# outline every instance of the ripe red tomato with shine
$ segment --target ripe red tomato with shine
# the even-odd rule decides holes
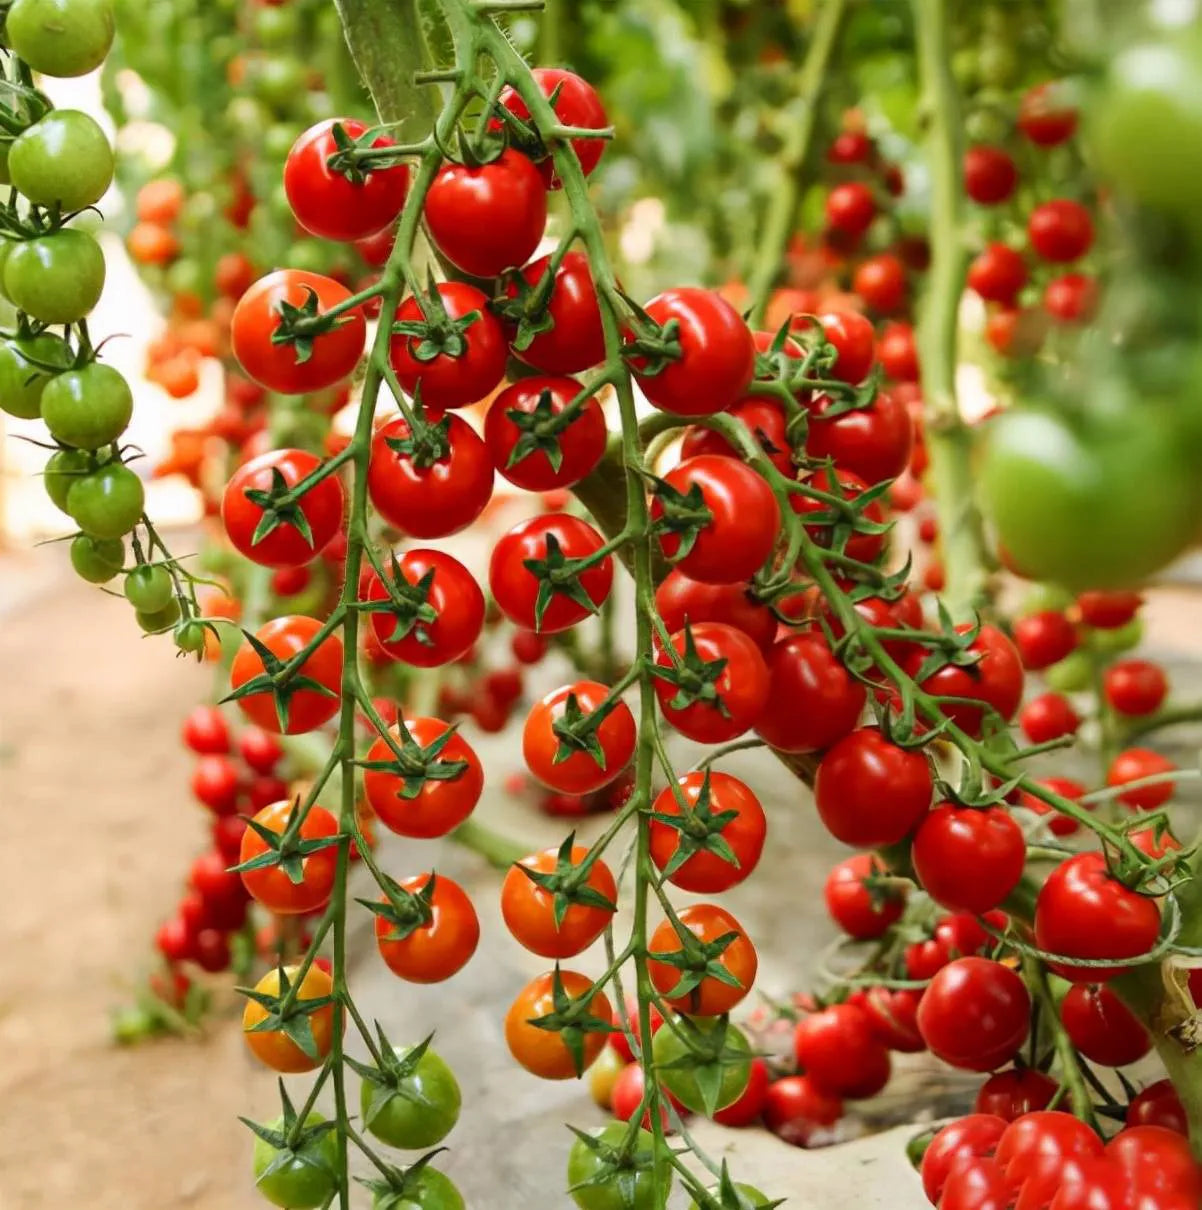
[[[974,699],[993,709],[1006,722],[1012,721],[1021,701],[1024,677],[1021,660],[1015,646],[999,628],[984,624],[968,650],[981,656],[977,662],[968,666],[946,664],[929,675],[921,683],[922,690],[934,696]],[[956,702],[945,702],[940,707],[961,729],[974,736],[981,735],[985,714],[983,708]],[[906,668],[912,675],[919,670],[925,653],[914,653],[906,660]],[[962,624],[956,628],[962,634],[970,629],[970,624]]]
[[[839,379],[854,384],[861,382],[871,370],[875,352],[875,330],[870,320],[854,311],[833,311],[818,315],[825,339],[837,352],[832,372]]]
[[[991,1076],[980,1088],[974,1101],[974,1111],[979,1114],[993,1115],[1010,1122],[1024,1114],[1046,1109],[1058,1092],[1059,1086],[1057,1081],[1038,1069],[1025,1067],[1014,1067]]]
[[[905,265],[899,258],[891,253],[882,253],[867,258],[856,268],[852,281],[852,290],[861,297],[869,309],[883,315],[895,312],[903,306],[907,298],[907,277]]]
[[[1018,181],[1018,173],[1014,161],[1008,152],[998,147],[978,145],[972,147],[965,153],[963,167],[965,191],[972,200],[983,205],[994,205],[1011,198]]]
[[[876,355],[887,378],[897,383],[917,384],[920,377],[920,364],[914,331],[909,323],[897,321],[885,325],[876,346]]]
[[[1189,1131],[1188,1120],[1179,1095],[1170,1079],[1163,1079],[1146,1086],[1131,1100],[1126,1120],[1128,1127],[1158,1126],[1188,1137]]]
[[[982,809],[943,803],[926,815],[915,834],[912,847],[912,860],[920,883],[934,901],[951,910],[981,914],[999,906],[1019,883],[1025,868],[1026,845],[1022,830],[1005,809],[997,805]]]
[[[771,647],[766,656],[770,680],[768,700],[756,725],[757,733],[772,747],[785,752],[811,752],[824,750],[851,732],[859,721],[867,696],[865,686],[852,676],[834,654],[820,629],[814,628],[789,634]]]
[[[1072,1044],[1089,1061],[1105,1066],[1118,1067],[1133,1063],[1144,1057],[1152,1047],[1151,1038],[1141,1022],[1108,986],[1077,983],[1070,987],[1060,1005],[1061,1022]]]
[[[850,733],[828,750],[819,763],[814,784],[815,803],[824,826],[843,843],[861,848],[881,848],[898,842],[910,834],[928,812],[934,785],[926,756],[921,750],[904,749],[886,740],[876,728],[861,728]]]
[[[1076,649],[1079,640],[1076,629],[1062,612],[1055,610],[1044,610],[1022,616],[1014,623],[1013,638],[1021,657],[1024,668],[1032,670],[1041,670],[1059,662]]]
[[[423,984],[442,982],[457,973],[471,958],[479,943],[480,930],[478,917],[470,898],[458,883],[445,876],[430,873],[399,880],[401,890],[417,896],[433,878],[435,882],[429,906],[430,919],[405,936],[400,938],[393,923],[378,914],[375,920],[376,945],[382,958],[391,971],[406,981]]]
[[[913,423],[905,404],[888,391],[881,391],[867,407],[850,409],[828,419],[824,416],[835,404],[827,394],[816,395],[807,406],[809,421],[806,443],[806,453],[817,459],[831,458],[839,470],[853,473],[868,485],[894,479],[904,471],[910,459],[913,446]]]
[[[555,97],[553,108],[559,124],[582,129],[604,129],[609,123],[600,98],[591,84],[575,73],[562,69],[538,67],[532,73],[535,83],[547,98]],[[570,145],[585,176],[590,175],[599,162],[606,146],[606,139],[583,136],[571,140]],[[529,119],[530,113],[525,101],[509,86],[500,93],[499,103],[518,118]],[[538,164],[547,187],[554,190],[563,187],[549,157]],[[489,124],[495,128],[498,124],[495,119]]]
[[[571,486],[589,474],[598,464],[605,452],[608,433],[604,413],[596,396],[589,398],[563,429],[553,430],[553,418],[562,414],[583,389],[580,383],[568,377],[532,376],[506,388],[496,396],[485,418],[484,440],[496,470],[509,481],[526,490],[542,492]],[[519,424],[521,417],[542,417],[545,408],[546,418]],[[548,435],[540,444],[538,426],[543,426]]]
[[[1076,109],[1066,103],[1061,94],[1063,87],[1058,81],[1048,81],[1027,89],[1020,100],[1018,126],[1021,132],[1032,142],[1041,147],[1055,146],[1067,140],[1076,130],[1078,118]]]
[[[844,1108],[841,1100],[821,1089],[806,1075],[784,1076],[771,1082],[765,1093],[763,1109],[764,1121],[769,1130],[785,1141],[796,1146],[807,1146],[816,1135],[834,1125],[843,1115]]]
[[[335,881],[339,849],[337,843],[309,853],[300,858],[301,882],[294,882],[281,864],[241,871],[242,882],[250,896],[269,911],[278,915],[299,915],[319,910],[328,901]],[[336,837],[338,833],[338,821],[329,811],[317,804],[307,811],[299,831],[299,840],[310,841]],[[294,803],[286,800],[265,807],[252,818],[255,823],[281,836],[287,829]],[[269,852],[269,845],[251,826],[243,832],[238,864],[244,864]]]
[[[1018,718],[1021,729],[1031,743],[1040,744],[1075,733],[1082,721],[1071,703],[1063,694],[1047,692],[1030,699],[1020,710]]]
[[[454,414],[440,418],[446,432],[435,449],[407,451],[393,447],[411,440],[410,424],[400,415],[383,425],[373,436],[368,474],[368,488],[373,506],[386,522],[410,536],[426,539],[448,536],[466,527],[478,517],[490,499],[494,484],[494,468],[484,442],[466,422]]]
[[[764,455],[782,474],[792,477],[795,469],[787,433],[787,422],[783,409],[776,400],[752,394],[726,408],[726,414],[741,421],[755,439]],[[686,430],[680,451],[681,462],[702,455],[715,455],[741,459],[741,454],[720,434],[703,426],[692,426]]]
[[[834,529],[843,519],[841,512],[833,505],[798,492],[790,494],[790,504],[794,512],[803,517],[813,519],[805,521],[805,529],[811,540],[824,547],[834,546]],[[825,469],[814,472],[804,483],[808,488],[844,499],[850,504],[868,489],[868,484],[856,474],[837,468],[832,475]],[[853,532],[847,537],[843,550],[848,557],[866,563],[874,562],[884,548],[887,534],[883,532]],[[881,525],[886,519],[880,500],[871,500],[859,514],[862,519],[874,525]]]
[[[754,599],[745,583],[709,584],[691,579],[678,569],[672,569],[656,590],[656,606],[669,633],[676,633],[687,625],[710,621],[726,624],[744,632],[765,652],[772,648],[779,625],[770,608]]]
[[[269,493],[278,476],[289,489],[294,488],[321,465],[321,459],[301,449],[282,449],[263,454],[238,468],[227,484],[222,501],[222,519],[226,532],[236,549],[247,558],[263,566],[278,568],[298,567],[311,561],[334,536],[342,525],[345,496],[340,480],[334,475],[329,475],[312,486],[281,516],[273,529],[256,542],[255,535],[267,511],[248,497],[247,492]],[[294,518],[301,516],[309,532],[307,537]]]
[[[202,703],[193,708],[185,719],[181,729],[181,740],[190,750],[201,755],[220,755],[230,752],[230,733],[228,724],[219,707]]]
[[[569,902],[560,920],[556,920],[554,895],[528,877],[523,868],[539,874],[553,874],[558,866],[558,847],[552,847],[530,855],[511,867],[504,880],[501,892],[501,911],[507,927],[519,944],[542,957],[560,959],[575,956],[590,946],[601,934],[612,919],[615,909],[589,903]],[[618,892],[613,876],[603,859],[596,859],[580,884],[616,905]],[[584,846],[576,845],[571,848],[570,863],[577,868],[583,865],[590,852]]]
[[[538,247],[546,224],[547,208],[546,188],[539,170],[523,153],[507,147],[495,160],[477,166],[448,162],[439,170],[431,184],[425,202],[424,217],[433,240],[449,261],[464,272],[477,278],[493,278],[512,267],[523,265]]]
[[[216,815],[220,816],[232,814],[236,809],[239,792],[241,788],[238,770],[229,756],[213,754],[204,756],[197,762],[190,779],[190,788],[195,798]]]
[[[1043,307],[1048,314],[1061,323],[1082,323],[1091,319],[1096,308],[1098,291],[1096,279],[1085,274],[1069,273],[1054,278],[1045,285],[1043,296]]]
[[[744,632],[720,623],[704,622],[672,635],[672,648],[683,658],[690,635],[697,657],[704,663],[722,662],[712,683],[713,699],[698,697],[681,705],[672,705],[682,688],[661,676],[655,679],[655,690],[663,716],[683,735],[698,742],[711,744],[724,743],[742,734],[758,722],[769,695],[769,673],[760,649]],[[673,668],[673,657],[662,649],[656,656],[656,667]],[[697,685],[698,692],[705,694],[707,686]]]
[[[876,200],[870,187],[862,182],[847,182],[831,188],[825,203],[825,214],[827,225],[839,233],[854,238],[862,236],[872,223],[877,211]]]
[[[1060,1177],[1068,1161],[1093,1159],[1102,1156],[1103,1142],[1092,1128],[1070,1113],[1056,1110],[1043,1110],[1025,1115],[1010,1123],[997,1143],[995,1158],[1005,1175],[1006,1190],[1012,1196],[1022,1191],[1024,1198],[1034,1205],[1047,1204],[1060,1182]]]
[[[319,238],[341,241],[354,241],[373,235],[392,223],[403,208],[409,185],[409,168],[402,163],[368,171],[357,181],[333,169],[328,161],[338,150],[333,129],[337,124],[356,143],[369,129],[365,123],[353,118],[337,118],[321,122],[302,133],[288,153],[284,170],[284,188],[292,211],[300,225]],[[393,145],[393,140],[381,134],[370,143],[371,148],[386,148]]]
[[[967,285],[984,300],[1008,306],[1013,305],[1019,292],[1027,282],[1028,272],[1022,255],[1005,244],[995,242],[988,245],[970,264],[967,275]]]
[[[1052,953],[1080,959],[1120,959],[1143,954],[1155,945],[1160,929],[1160,913],[1154,900],[1130,890],[1109,873],[1104,854],[1089,851],[1066,859],[1050,873],[1038,895],[1034,919],[1036,945]],[[1125,971],[1123,966],[1086,967],[1049,963],[1050,968],[1072,983],[1101,983]]]
[[[1025,1040],[1029,1029],[1030,997],[1022,978],[1013,969],[986,958],[972,956],[954,960],[935,973],[922,998],[917,1017],[919,1029],[930,1051],[952,1067],[981,1072],[993,1070],[1015,1057]]]
[[[1028,217],[1027,228],[1028,238],[1033,249],[1044,260],[1056,263],[1070,262],[1084,255],[1093,244],[1093,225],[1088,211],[1080,204],[1069,199],[1057,198],[1043,203],[1033,209]]]
[[[574,374],[596,366],[605,358],[605,344],[599,304],[586,255],[578,251],[568,251],[554,272],[545,306],[545,319],[549,324],[547,330],[538,332],[524,349],[512,348],[513,356],[546,374]],[[548,255],[531,262],[522,269],[520,275],[525,288],[534,290],[550,268],[552,258]],[[518,296],[518,285],[511,281],[505,287],[505,297],[512,299]],[[507,339],[512,343],[516,329],[511,325],[507,331]]]
[[[672,994],[687,973],[678,966],[656,960],[656,954],[676,953],[685,947],[671,920],[665,920],[656,928],[649,942],[648,972],[654,985],[670,1006],[689,1015],[710,1017],[729,1012],[746,997],[754,982],[759,959],[751,941],[735,917],[723,908],[710,904],[694,904],[677,913],[679,924],[703,944],[710,944],[724,937],[732,937],[717,960],[735,980],[735,986],[706,974],[695,987],[678,995]]]
[[[1103,678],[1103,687],[1106,700],[1113,710],[1128,717],[1142,717],[1153,713],[1161,707],[1168,693],[1168,679],[1162,667],[1150,661],[1137,659],[1115,661],[1106,669]]]
[[[891,1063],[888,1050],[875,1034],[870,1017],[861,1008],[849,1003],[833,1005],[802,1018],[797,1024],[794,1035],[794,1051],[799,1068],[823,1091],[840,1098],[861,1099],[876,1095],[888,1082],[891,1072]]]
[[[1177,1132],[1153,1125],[1128,1127],[1110,1140],[1105,1149],[1107,1159],[1117,1164],[1134,1190],[1136,1205],[1158,1208],[1165,1204],[1165,1210],[1191,1210],[1202,1201],[1202,1168],[1195,1159],[1186,1140]]]
[[[436,287],[439,303],[447,318],[444,322],[428,304],[411,295],[396,312],[397,323],[429,323],[431,331],[426,338],[397,333],[390,342],[390,361],[404,390],[411,396],[418,392],[425,406],[436,409],[455,408],[481,401],[491,394],[504,378],[507,348],[503,327],[488,307],[488,297],[474,286],[459,282],[441,282]],[[430,357],[423,347],[433,340],[440,348]],[[457,322],[475,316],[465,326]]]
[[[259,279],[241,296],[232,314],[230,334],[232,352],[247,375],[260,385],[283,394],[305,394],[332,386],[351,374],[363,353],[366,336],[366,321],[360,307],[339,315],[330,329],[310,338],[308,357],[303,357],[295,342],[274,343],[273,339],[282,321],[281,304],[302,309],[310,299],[315,299],[317,315],[324,313],[351,297],[350,291],[332,278],[300,270],[287,269],[274,272]]]
[[[871,888],[864,885],[867,879],[887,876],[887,871],[873,853],[857,853],[832,867],[824,883],[824,899],[828,912],[841,930],[856,940],[873,940],[883,935],[901,916],[905,907],[905,895],[899,891]]]
[[[694,287],[682,287],[657,295],[643,308],[652,321],[662,326],[673,324],[680,354],[655,374],[646,374],[647,360],[636,356],[629,361],[644,395],[655,407],[679,416],[699,416],[719,413],[742,398],[752,381],[755,371],[756,347],[750,330],[733,306],[715,292]]]
[[[665,483],[686,498],[695,487],[711,517],[702,524],[690,549],[676,561],[679,569],[693,579],[715,584],[731,584],[747,580],[772,556],[780,529],[780,510],[772,490],[759,474],[734,458],[714,455],[697,455],[681,463],[665,476]],[[659,534],[660,547],[669,560],[676,559],[682,543],[680,534],[670,531]],[[662,520],[665,509],[659,496],[652,498],[650,513],[653,523]]]
[[[569,699],[574,698],[577,711],[584,716],[590,715],[601,706],[610,692],[605,685],[591,681],[580,681],[554,690],[533,706],[524,725],[522,743],[524,760],[532,775],[543,784],[560,793],[578,795],[594,792],[612,783],[628,765],[634,753],[637,735],[634,717],[627,705],[619,700],[591,732],[601,749],[599,761],[584,744],[574,746],[556,734],[555,727],[569,710]]]
[[[1112,760],[1107,773],[1107,787],[1118,787],[1150,777],[1172,773],[1177,768],[1172,761],[1160,754],[1149,749],[1136,747],[1125,749]],[[1134,809],[1153,810],[1169,801],[1174,793],[1175,783],[1171,778],[1162,782],[1150,785],[1139,786],[1125,791],[1118,796],[1118,801]]]
[[[343,646],[337,634],[329,634],[299,667],[295,678],[316,682],[325,692],[305,687],[287,694],[287,724],[282,726],[272,693],[266,690],[238,698],[237,705],[251,721],[264,730],[277,734],[298,734],[314,730],[337,714],[341,706],[341,689]],[[283,663],[299,655],[320,630],[322,625],[317,619],[303,615],[287,615],[272,620],[257,630],[255,638]],[[237,689],[265,672],[262,659],[249,643],[244,643],[235,656],[230,673],[231,688]]]
[[[718,833],[735,858],[734,863],[717,853],[703,849],[694,851],[668,877],[668,881],[687,891],[706,894],[719,893],[743,881],[752,873],[759,861],[766,837],[767,823],[761,802],[744,782],[726,773],[711,770],[708,774],[708,811],[713,816],[731,814]],[[695,810],[706,792],[707,772],[693,771],[678,778],[679,790],[667,787],[659,793],[652,806],[653,815],[650,821],[650,856],[661,872],[673,861],[690,833],[687,824],[677,827],[654,816],[667,816],[679,820],[685,813],[677,797],[678,791],[690,810]]]
[[[537,607],[545,585],[528,566],[527,562],[553,560],[552,549],[556,548],[565,560],[587,559],[603,548],[604,540],[592,526],[577,517],[562,513],[541,515],[519,523],[497,541],[490,558],[489,586],[498,608],[518,626],[543,634],[553,634],[569,629],[595,612],[610,594],[613,577],[613,562],[609,555],[579,573],[574,579],[594,608],[589,608],[568,593],[569,583],[555,584],[540,617]]]
[[[430,577],[423,604],[435,613],[432,620],[414,619],[407,630],[401,616],[394,612],[374,612],[370,614],[372,628],[382,650],[391,658],[416,667],[438,667],[459,659],[469,651],[480,635],[485,617],[485,600],[479,585],[466,567],[455,558],[438,550],[415,548],[406,550],[396,559],[401,583],[393,589],[405,593],[406,586],[415,587]],[[360,594],[362,601],[377,602],[390,600],[388,586],[371,570]]]
[[[938,1205],[952,1168],[964,1160],[991,1156],[1007,1125],[1006,1121],[993,1114],[977,1112],[951,1122],[936,1133],[924,1152],[921,1167],[921,1174],[924,1191],[932,1205]]]
[[[400,835],[424,839],[446,835],[466,819],[474,809],[483,790],[484,778],[479,757],[463,737],[455,731],[437,752],[435,764],[447,766],[463,765],[456,775],[445,779],[414,777],[408,779],[400,773],[386,769],[364,769],[364,793],[374,813],[387,828]],[[425,749],[443,738],[452,730],[446,722],[430,716],[405,720],[413,743]],[[395,761],[397,756],[381,735],[368,751],[368,761]],[[398,728],[393,726],[389,731],[398,742],[402,742]]]

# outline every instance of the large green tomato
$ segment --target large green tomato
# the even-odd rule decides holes
[[[338,1158],[336,1132],[330,1131],[303,1146],[282,1166],[270,1173],[265,1172],[282,1152],[257,1136],[254,1143],[253,1168],[258,1190],[270,1203],[288,1210],[312,1210],[323,1205],[335,1189]],[[305,1126],[318,1125],[326,1119],[313,1111],[305,1119]],[[284,1120],[280,1118],[269,1124],[269,1129],[280,1131]]]
[[[1202,200],[1202,32],[1194,29],[1122,49],[1111,61],[1089,112],[1088,136],[1100,171],[1120,188],[1142,202],[1196,219]]]
[[[1181,433],[1163,412],[1150,408],[1144,415],[1130,409],[1090,422],[1038,411],[1012,411],[988,422],[982,468],[983,502],[1015,567],[1032,578],[1055,582],[1074,590],[1132,587],[1179,555],[1198,532],[1202,499],[1202,482],[1187,460]]]
[[[11,415],[24,419],[35,419],[40,416],[43,391],[54,374],[69,367],[72,359],[70,348],[62,338],[44,331],[33,337],[0,339],[0,408]],[[54,370],[42,368],[53,365]]]
[[[50,324],[74,323],[83,318],[94,308],[102,292],[105,279],[105,261],[100,245],[89,233],[64,227],[56,232],[19,243],[11,249],[4,264],[4,286],[10,301],[34,318]]]
[[[362,1082],[360,1102],[363,1124],[376,1137],[394,1147],[414,1150],[431,1148],[445,1138],[457,1122],[461,1103],[460,1088],[451,1069],[437,1053],[427,1049],[418,1061],[416,1069],[402,1078],[396,1088],[379,1086],[366,1079]],[[404,1060],[413,1048],[394,1049],[397,1059]]]
[[[6,30],[8,45],[36,71],[55,77],[73,77],[86,74],[99,67],[106,57],[114,37],[115,25],[111,0],[14,0],[7,16]]]
[[[727,1024],[723,1045],[725,1049],[747,1053],[746,1061],[731,1062],[724,1058],[708,1058],[702,1054],[695,1054],[696,1066],[680,1068],[667,1066],[691,1053],[688,1042],[668,1023],[658,1030],[653,1039],[652,1054],[662,1085],[688,1109],[701,1113],[706,1113],[726,1107],[738,1099],[746,1089],[751,1072],[751,1048],[744,1034],[735,1026]],[[719,1018],[681,1018],[682,1029],[686,1029],[690,1023],[703,1035],[711,1035],[723,1025]],[[716,1084],[716,1101],[708,1106],[703,1088],[712,1082]]]
[[[422,1169],[414,1181],[407,1181],[404,1192],[376,1193],[373,1198],[373,1210],[466,1210],[466,1204],[458,1189],[446,1175],[435,1169],[428,1167]]]
[[[753,1210],[771,1205],[773,1200],[758,1189],[746,1183],[736,1182],[732,1185],[737,1197],[738,1210]],[[721,1199],[721,1190],[719,1185],[713,1185],[707,1191],[714,1200],[715,1204],[724,1207],[730,1204],[729,1200],[724,1203]],[[690,1202],[688,1210],[702,1210],[696,1200]]]
[[[142,515],[144,507],[144,488],[137,474],[120,464],[112,463],[77,478],[68,491],[66,503],[68,513],[85,533],[98,538],[118,538],[132,530]]]
[[[671,1187],[672,1176],[669,1164],[663,1156],[656,1158],[655,1140],[649,1131],[639,1128],[634,1155],[638,1165],[633,1171],[633,1180],[623,1179],[628,1173],[617,1174],[599,1184],[585,1184],[604,1170],[604,1158],[577,1137],[569,1153],[567,1176],[570,1195],[581,1210],[664,1210]],[[630,1128],[627,1123],[615,1121],[591,1132],[592,1137],[610,1148],[619,1149],[626,1139]]]
[[[30,201],[43,206],[59,204],[64,211],[74,211],[98,202],[111,184],[114,168],[113,151],[103,129],[87,114],[77,110],[57,109],[51,111],[17,137],[9,151],[9,170],[13,186]]]
[[[41,400],[41,416],[52,436],[61,443],[81,449],[94,450],[113,442],[123,433],[132,416],[133,398],[129,385],[119,371],[98,362],[60,374],[45,386]]]

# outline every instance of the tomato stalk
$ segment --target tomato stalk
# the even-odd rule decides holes
[[[792,104],[794,110],[786,124],[786,140],[777,158],[781,178],[771,198],[761,237],[757,241],[757,255],[748,275],[748,292],[751,303],[749,322],[753,328],[762,326],[770,293],[778,277],[788,242],[794,231],[804,181],[803,176],[809,156],[828,69],[835,50],[847,7],[847,0],[829,0],[818,9],[806,55],[797,76],[797,88]]]
[[[912,0],[917,36],[917,51],[926,133],[927,163],[931,174],[930,241],[931,259],[927,288],[917,328],[930,467],[927,479],[934,496],[947,583],[942,596],[954,617],[965,618],[990,601],[989,572],[981,513],[976,502],[972,464],[972,434],[961,417],[956,390],[958,314],[968,262],[964,233],[960,102],[950,65],[953,57],[946,0]]]

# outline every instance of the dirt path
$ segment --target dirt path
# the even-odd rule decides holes
[[[178,665],[161,641],[152,655],[137,633],[126,605],[54,573],[57,556],[46,551],[4,561],[8,603],[0,630],[0,808],[5,822],[0,857],[0,947],[5,975],[0,990],[0,1206],[12,1210],[85,1206],[92,1210],[157,1210],[173,1206],[231,1210],[263,1205],[247,1183],[248,1138],[235,1115],[269,1108],[273,1082],[248,1062],[235,1030],[219,1030],[201,1044],[168,1040],[128,1051],[110,1044],[107,1012],[130,998],[128,986],[149,965],[150,930],[170,906],[188,863],[203,842],[203,820],[182,795],[188,764],[175,736],[180,719],[204,687],[207,671]],[[40,589],[17,607],[11,589],[19,576]]]

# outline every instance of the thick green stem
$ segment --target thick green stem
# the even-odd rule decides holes
[[[961,132],[963,127],[958,94],[952,74],[947,0],[912,0],[917,30],[917,51],[926,135],[926,158],[931,180],[930,241],[931,263],[917,330],[926,416],[926,437],[930,460],[927,482],[935,499],[947,585],[942,597],[953,615],[961,619],[988,602],[988,571],[982,520],[975,498],[971,434],[961,418],[956,392],[958,314],[968,258],[964,241]]]
[[[798,74],[796,95],[793,102],[794,119],[788,125],[785,141],[777,160],[782,178],[770,202],[762,233],[757,241],[757,255],[748,277],[748,286],[751,305],[750,322],[754,328],[762,325],[769,295],[779,276],[786,247],[794,228],[804,182],[803,178],[817,121],[818,107],[847,6],[847,0],[827,0],[819,9],[805,59]]]

